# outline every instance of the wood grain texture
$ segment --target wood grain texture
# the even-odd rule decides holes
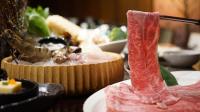
[[[61,84],[63,85],[65,89],[65,93],[68,95],[81,95],[86,94],[97,91],[98,90],[110,84],[123,80],[124,75],[123,66],[123,61],[122,57],[118,54],[110,53],[107,54],[114,57],[113,58],[112,60],[100,63],[92,64],[75,65],[69,66],[68,65],[64,66],[36,66],[20,64],[15,64],[11,63],[11,59],[10,57],[3,59],[2,64],[2,68],[6,70],[8,72],[8,76],[11,78],[15,78],[32,80],[41,83],[56,83]]]

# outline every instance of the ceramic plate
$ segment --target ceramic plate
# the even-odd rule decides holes
[[[123,39],[125,40],[120,40],[109,42],[110,43],[100,44],[99,46],[103,51],[110,52],[121,53],[125,46],[127,42],[127,39]]]
[[[86,112],[106,112],[106,107],[105,96],[104,89],[102,89],[100,90],[89,97],[85,102],[83,107],[83,111]],[[176,78],[180,86],[181,85],[188,85],[193,84],[199,81],[200,79],[200,71],[175,71],[177,72],[172,72],[172,73]],[[130,81],[131,80],[122,81],[125,83],[130,84],[131,84]],[[117,85],[120,83],[117,83],[113,85]]]
[[[16,80],[21,82],[22,84],[22,88],[19,92],[11,94],[0,94],[0,106],[3,105],[10,104],[8,103],[16,102],[27,99],[33,97],[37,96],[39,92],[38,89],[39,88],[38,83],[32,81],[26,80],[17,80],[16,78]]]
[[[58,97],[64,93],[64,87],[59,84],[39,84],[39,94],[37,96],[30,98],[17,102],[4,105],[1,105],[0,108],[0,112],[42,112],[50,107],[55,101]]]

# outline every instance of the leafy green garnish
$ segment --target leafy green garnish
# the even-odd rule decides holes
[[[36,9],[36,12],[46,19],[49,15],[49,8],[44,8],[44,9],[40,6],[39,5]]]
[[[49,13],[49,9],[47,8],[43,9],[41,6],[39,6],[36,8],[27,7],[26,11],[25,12],[25,16],[28,27],[28,31],[29,33],[37,36],[46,37],[50,35],[50,32],[45,20],[48,17]]]
[[[176,79],[173,75],[174,74],[172,74],[162,66],[160,64],[160,71],[163,78],[168,86],[178,85],[178,83]]]
[[[8,81],[2,81],[2,85],[8,85]]]
[[[113,41],[125,39],[127,36],[126,32],[122,31],[121,28],[116,27],[114,28],[113,28],[109,35],[109,38]]]

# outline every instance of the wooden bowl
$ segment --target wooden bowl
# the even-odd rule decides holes
[[[75,95],[86,94],[97,91],[98,90],[110,84],[123,80],[124,75],[123,62],[123,58],[118,54],[106,52],[105,53],[113,57],[112,60],[104,62],[92,64],[71,65],[61,66],[44,66],[34,65],[16,64],[11,62],[13,58],[9,57],[8,57],[2,60],[1,67],[7,71],[9,77],[12,78],[22,79],[26,79],[34,81],[41,83],[58,83],[63,85],[65,89],[65,93],[68,95]]]

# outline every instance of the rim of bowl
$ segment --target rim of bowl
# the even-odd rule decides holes
[[[162,54],[165,55],[184,55],[187,56],[185,55],[189,56],[192,55],[190,56],[195,55],[200,55],[200,52],[196,50],[182,50],[178,51],[167,51]]]

